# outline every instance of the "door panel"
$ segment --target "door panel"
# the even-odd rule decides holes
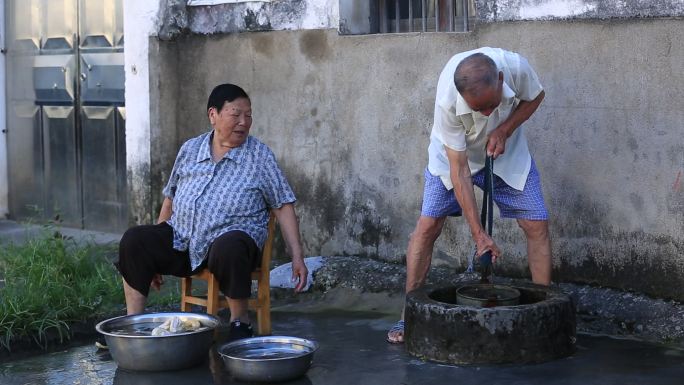
[[[59,219],[64,225],[79,227],[81,221],[80,200],[73,197],[79,197],[76,141],[74,128],[75,124],[74,106],[43,106],[43,125],[46,145],[44,149],[47,161],[45,166],[47,207],[46,214],[48,218]]]
[[[11,0],[7,2],[7,13],[8,19],[6,24],[9,49],[8,53],[17,52],[33,52],[38,51],[40,47],[42,23],[42,5],[45,0]]]
[[[123,46],[119,43],[123,41],[123,18],[121,0],[79,0],[80,12],[79,26],[80,30],[80,71],[79,75],[80,87],[79,101],[82,107],[80,117],[83,161],[82,168],[83,181],[84,223],[85,228],[103,230],[124,230],[127,225],[125,147],[124,90],[124,61]]]
[[[84,218],[85,227],[95,229],[105,229],[121,225],[122,215],[126,213],[125,200],[122,201],[121,196],[125,196],[125,184],[121,184],[121,171],[125,171],[125,167],[121,167],[120,150],[126,141],[122,141],[123,133],[121,129],[123,121],[119,110],[114,107],[92,107],[84,106],[81,110],[81,119],[83,143],[83,176],[84,210],[86,214]]]
[[[111,231],[123,230],[127,224],[126,192],[123,42],[123,0],[7,0],[7,91],[9,108],[7,118],[8,136],[10,215],[16,219],[40,218],[51,219],[58,215],[63,225]]]
[[[124,98],[124,57],[123,53],[107,52],[100,53],[85,53],[81,54],[81,101],[85,104],[123,104]]]
[[[8,110],[8,137],[9,141],[8,150],[10,190],[9,199],[10,209],[14,216],[22,218],[28,218],[43,217],[45,210],[44,196],[45,190],[44,179],[43,141],[40,108],[32,102],[13,102]]]
[[[119,48],[123,49],[123,11],[122,0],[102,0],[98,1],[90,0],[79,0],[80,10],[81,14],[79,22],[81,38],[81,49],[102,48]]]
[[[75,84],[74,80],[75,68],[75,59],[73,55],[42,55],[34,57],[33,72],[32,81],[35,93],[36,103],[43,105],[69,105],[73,106],[75,101]]]
[[[44,30],[41,49],[46,50],[65,50],[74,51],[74,39],[76,38],[77,18],[75,0],[47,0],[42,5],[42,9],[45,16],[43,24]]]

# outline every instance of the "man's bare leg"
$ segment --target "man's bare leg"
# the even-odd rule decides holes
[[[548,221],[544,220],[542,221],[518,219],[518,224],[523,230],[527,239],[527,243],[528,261],[533,283],[549,286],[551,280],[552,262],[551,245],[548,227]]]
[[[422,286],[424,283],[430,268],[432,255],[435,241],[441,233],[446,217],[436,218],[421,215],[418,220],[416,227],[409,240],[406,257],[407,273],[405,292],[408,293]],[[388,332],[388,341],[396,343],[403,342],[403,330],[397,330]],[[402,320],[404,317],[404,313],[402,309]]]
[[[146,301],[146,297],[134,288],[130,287],[124,279],[122,279],[127,310],[127,315],[139,314],[144,312]]]
[[[435,241],[441,233],[446,217],[436,218],[424,216],[420,216],[415,229],[411,236],[408,247],[406,259],[407,269],[407,276],[405,290],[406,294],[422,286],[424,283],[430,268],[432,255]]]

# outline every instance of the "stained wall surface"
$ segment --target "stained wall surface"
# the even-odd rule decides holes
[[[521,20],[596,19],[669,17],[680,16],[684,15],[684,1],[680,0],[474,0],[477,10],[479,20],[485,22]]]
[[[305,249],[307,255],[361,255],[400,262],[404,257],[408,238],[419,214],[436,82],[441,68],[454,53],[482,46],[502,47],[525,55],[537,71],[546,89],[546,100],[525,127],[541,176],[549,210],[554,256],[554,280],[592,283],[646,292],[655,296],[684,299],[680,283],[684,281],[684,193],[682,185],[684,166],[684,112],[681,101],[684,78],[680,63],[684,62],[684,21],[677,19],[635,19],[606,21],[504,22],[480,25],[474,32],[463,34],[424,33],[388,35],[339,36],[336,30],[281,31],[204,36],[192,34],[178,37],[171,43],[150,39],[175,65],[161,66],[159,79],[166,79],[156,113],[176,126],[177,142],[159,150],[175,153],[183,141],[208,129],[204,106],[212,86],[229,81],[243,85],[252,98],[254,113],[253,134],[271,146],[295,190]],[[435,262],[463,270],[474,247],[463,219],[450,219],[435,248]],[[502,275],[528,275],[524,237],[514,221],[495,219],[494,236],[506,254],[497,268]],[[158,169],[170,171],[173,157],[165,157]]]

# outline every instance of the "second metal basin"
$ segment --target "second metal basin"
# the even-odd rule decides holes
[[[301,338],[284,336],[268,336],[243,339],[220,346],[218,351],[222,358],[226,368],[236,379],[244,381],[269,382],[287,381],[304,375],[310,367],[314,353],[318,348],[317,342]]]

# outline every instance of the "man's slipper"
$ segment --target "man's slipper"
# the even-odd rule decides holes
[[[394,344],[400,344],[404,342],[404,320],[400,320],[388,331],[387,338],[387,342]]]

